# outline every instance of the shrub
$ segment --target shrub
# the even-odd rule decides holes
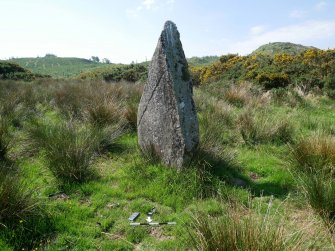
[[[256,79],[261,86],[268,90],[269,89],[276,88],[285,87],[289,85],[289,78],[287,74],[281,73],[262,73],[257,75]]]
[[[91,130],[87,128],[82,128],[74,124],[73,122],[56,124],[48,124],[50,125],[35,122],[29,131],[33,147],[39,149],[39,148],[44,150],[46,164],[54,175],[61,183],[76,182],[82,182],[94,177],[95,171],[91,164],[98,151],[100,143],[100,139],[97,131]]]
[[[325,82],[324,88],[327,95],[331,98],[335,99],[335,76],[331,75],[330,75],[326,77]]]
[[[143,64],[131,64],[129,65],[112,65],[100,67],[82,73],[77,77],[80,79],[98,79],[103,80],[107,82],[114,82],[127,81],[131,82],[142,81],[146,79],[147,71],[147,67]]]

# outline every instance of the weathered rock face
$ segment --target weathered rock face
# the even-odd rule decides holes
[[[173,22],[167,21],[161,34],[149,68],[148,81],[144,88],[139,106],[137,122],[138,128],[138,140],[142,151],[152,151],[167,165],[180,168],[191,158],[199,143],[199,133],[197,116],[193,99],[192,82],[188,70],[188,66],[180,40],[180,36],[176,26]]]

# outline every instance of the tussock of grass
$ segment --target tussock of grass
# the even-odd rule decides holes
[[[19,168],[14,165],[13,163],[0,161],[0,240],[3,238],[17,250],[22,247],[30,249],[38,243],[41,236],[49,234],[52,229],[52,224],[48,215],[42,205],[33,195],[35,191],[31,189],[21,176]]]
[[[6,159],[10,147],[11,139],[9,128],[9,121],[5,118],[0,115],[0,161]]]
[[[96,156],[100,146],[101,140],[101,136],[98,130],[92,130],[89,128],[81,127],[72,122],[56,124],[44,124],[36,121],[31,127],[29,132],[32,146],[35,148],[44,150],[45,161],[50,170],[61,183],[76,182],[83,182],[90,179],[95,176],[95,171],[91,164]]]
[[[31,196],[33,191],[29,191],[19,175],[17,166],[16,168],[12,163],[0,161],[0,222],[9,222],[16,219],[17,220],[23,218],[31,213],[33,213],[36,208],[36,205]]]
[[[123,113],[123,109],[121,108],[120,103],[112,99],[108,100],[105,99],[100,101],[100,103],[95,103],[88,107],[87,111],[88,115],[88,119],[92,125],[96,126],[101,128],[102,127],[119,123],[121,122]]]
[[[271,200],[265,214],[261,214],[253,211],[240,205],[230,206],[221,205],[221,213],[217,216],[213,216],[200,212],[193,214],[191,225],[188,230],[191,238],[191,243],[196,250],[258,250],[303,250],[307,246],[303,239],[299,233],[292,234],[287,232],[284,227],[285,225],[282,217],[275,215],[271,212]]]
[[[299,174],[302,179],[302,186],[306,196],[309,204],[314,210],[324,221],[329,229],[333,232],[335,231],[335,181],[333,177],[329,177],[329,174],[325,174],[321,172],[313,175],[309,174]]]
[[[292,141],[294,133],[294,128],[287,119],[275,119],[265,115],[264,113],[256,114],[252,113],[252,111],[248,110],[241,114],[239,118],[239,128],[243,139],[247,145],[253,145],[265,143],[286,143]]]
[[[291,146],[292,154],[292,160],[295,167],[300,170],[304,172],[308,172],[317,173],[323,170],[334,174],[335,168],[335,137],[319,134],[317,134],[308,138],[307,137],[299,139],[297,143]]]
[[[250,90],[251,86],[250,83],[244,82],[243,83],[232,85],[228,88],[224,94],[224,99],[229,103],[234,105],[238,107],[242,107],[249,103],[252,97]]]
[[[292,164],[296,174],[300,179],[300,183],[309,203],[316,213],[321,216],[331,231],[335,230],[334,226],[335,220],[335,183],[334,179],[335,163],[335,139],[331,136],[318,134],[308,138],[301,138],[295,145],[291,146],[292,154]]]

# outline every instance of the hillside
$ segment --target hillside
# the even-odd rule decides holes
[[[48,77],[39,74],[35,74],[17,64],[4,61],[0,61],[0,79],[8,80],[6,79],[15,80],[24,80],[29,81],[33,80],[37,78]]]
[[[94,68],[103,64],[97,63],[86,59],[70,57],[69,58],[63,57],[59,57],[52,55],[46,55],[45,57],[31,58],[15,58],[10,60],[10,62],[13,62],[23,67],[28,69],[34,73],[40,74],[44,74],[52,76],[54,78],[63,78],[74,77],[81,73],[82,71]]]
[[[192,57],[187,59],[189,65],[192,66],[203,66],[208,65],[218,60],[220,58],[217,56],[206,56],[202,57]]]
[[[314,47],[306,46],[298,44],[296,44],[288,42],[275,42],[267,44],[261,46],[250,54],[253,54],[251,55],[260,53],[270,55],[285,53],[292,55],[297,55],[301,53],[306,51],[308,49],[317,49]]]

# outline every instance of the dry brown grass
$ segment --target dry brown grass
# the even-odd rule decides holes
[[[273,209],[271,199],[264,215],[264,206],[258,205],[253,206],[254,210],[239,205],[229,206],[222,206],[222,216],[212,216],[202,213],[198,213],[193,215],[191,227],[189,231],[191,238],[191,242],[196,250],[258,250],[305,250],[325,248],[331,248],[332,246],[329,234],[320,221],[308,210],[307,215],[302,211],[287,212],[283,215],[279,213],[280,208]],[[281,207],[287,207],[284,203]]]
[[[251,83],[246,82],[242,82],[234,85],[232,85],[228,88],[224,94],[224,99],[229,103],[239,107],[243,107],[244,106],[250,102],[252,98],[251,91]]]
[[[317,134],[311,137],[299,139],[295,145],[291,146],[292,154],[293,159],[292,160],[295,167],[305,172],[310,172],[316,173],[320,172],[325,169],[329,172],[333,173],[335,170],[335,138],[329,135]]]

